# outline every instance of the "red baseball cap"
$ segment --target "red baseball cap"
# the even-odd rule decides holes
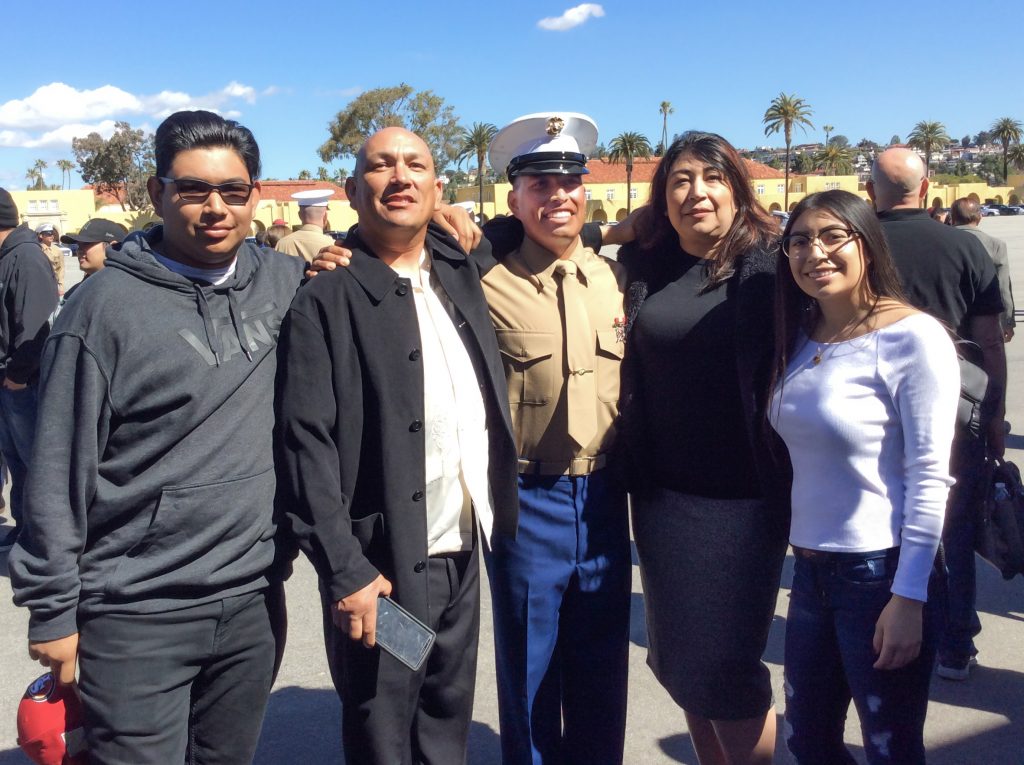
[[[18,744],[32,762],[38,765],[87,765],[85,746],[82,703],[74,687],[58,685],[52,673],[46,673],[31,683],[19,705],[17,717]]]

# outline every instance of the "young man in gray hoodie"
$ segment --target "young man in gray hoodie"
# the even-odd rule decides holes
[[[164,226],[131,234],[59,314],[43,351],[37,452],[28,477],[24,529],[9,559],[16,602],[30,609],[29,651],[66,683],[74,681],[77,660],[86,715],[86,735],[91,763],[249,763],[253,757],[273,676],[276,651],[274,544],[273,398],[278,328],[301,279],[302,261],[245,243],[259,195],[259,150],[249,130],[209,112],[178,112],[167,119],[156,132],[157,173],[147,188]]]

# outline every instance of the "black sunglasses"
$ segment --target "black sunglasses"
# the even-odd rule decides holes
[[[221,184],[212,184],[198,179],[182,178],[158,177],[162,183],[175,183],[178,195],[185,203],[204,203],[212,192],[216,191],[226,204],[236,206],[247,204],[255,185],[251,183],[235,182],[229,182]]]

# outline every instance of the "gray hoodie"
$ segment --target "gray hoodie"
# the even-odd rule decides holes
[[[17,604],[30,608],[29,640],[51,640],[76,632],[78,620],[92,612],[144,613],[191,606],[263,588],[274,557],[273,399],[278,329],[302,276],[303,261],[243,243],[233,277],[219,287],[193,282],[164,268],[152,255],[151,244],[163,235],[159,227],[146,234],[135,233],[107,257],[106,267],[83,283],[58,316],[42,355],[38,432],[27,485],[25,523],[8,563]]]

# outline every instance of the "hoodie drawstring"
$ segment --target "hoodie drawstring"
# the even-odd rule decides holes
[[[239,345],[249,362],[253,361],[247,342],[243,337],[237,316],[238,309],[234,290],[229,289],[227,293],[228,301],[229,313],[236,335]]]
[[[209,305],[201,286],[197,283],[192,283],[197,297],[197,302],[200,314],[203,320],[207,341],[214,355],[216,366],[220,366],[221,347],[217,338],[217,334],[212,322]]]

